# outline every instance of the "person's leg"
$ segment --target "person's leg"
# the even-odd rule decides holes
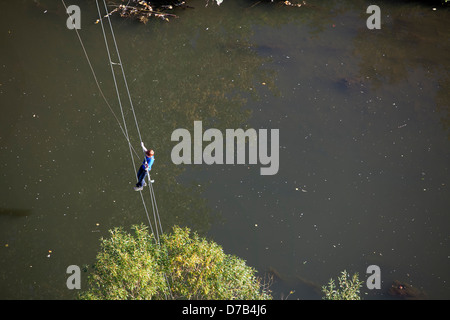
[[[136,187],[140,188],[143,187],[143,182],[145,178],[146,174],[146,170],[141,167],[140,167],[137,174],[138,181],[136,185]]]
[[[144,171],[142,175],[141,186],[144,187],[147,185],[145,180],[147,175],[147,171],[146,170],[142,170]]]

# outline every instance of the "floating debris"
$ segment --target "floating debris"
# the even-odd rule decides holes
[[[169,18],[178,18],[176,15],[166,12],[168,10],[172,10],[176,7],[189,8],[193,8],[186,5],[185,1],[165,1],[165,5],[158,1],[129,0],[126,5],[122,4],[119,5],[113,4],[116,7],[102,18],[106,18],[117,12],[121,17],[128,18],[136,19],[145,24],[148,22],[151,17],[159,18],[165,21],[169,21]],[[100,22],[100,19],[97,19],[96,24]]]
[[[306,4],[305,0],[304,2],[303,0],[302,3],[292,3],[288,1],[284,1],[283,4],[287,6],[297,7],[301,7],[302,5],[305,6]]]
[[[426,299],[426,294],[421,290],[412,286],[412,285],[402,282],[398,280],[394,280],[392,284],[388,291],[388,294],[399,298],[409,300]]]
[[[166,12],[169,10],[173,10],[176,8],[194,8],[187,5],[186,1],[174,0],[161,1],[151,0],[128,0],[126,1],[122,0],[122,2],[127,2],[127,4],[122,4],[118,5],[111,2],[111,7],[116,7],[102,18],[106,18],[117,12],[121,17],[134,19],[146,24],[152,17],[161,19],[165,21],[169,21],[169,18],[179,18],[175,14]],[[304,0],[298,3],[292,3],[289,1],[277,1],[275,2],[285,6],[296,7],[309,6]],[[223,0],[215,0],[216,4],[220,6]],[[97,19],[95,24],[99,23],[102,19]],[[208,0],[206,2],[206,7],[208,4]],[[255,5],[261,2],[260,0]]]

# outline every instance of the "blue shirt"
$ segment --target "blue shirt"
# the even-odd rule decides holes
[[[149,171],[150,171],[152,166],[154,162],[154,156],[148,157],[146,156],[143,162],[142,167],[144,169],[146,169],[147,166]]]

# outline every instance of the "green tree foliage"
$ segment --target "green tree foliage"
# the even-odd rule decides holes
[[[337,287],[334,280],[332,279],[329,280],[328,286],[322,286],[322,292],[326,295],[322,298],[325,300],[361,300],[360,295],[360,289],[363,282],[359,280],[357,272],[351,278],[345,269],[338,278],[339,287]]]
[[[271,299],[269,291],[259,278],[255,276],[256,270],[246,265],[245,261],[235,256],[225,254],[220,246],[214,242],[199,237],[197,233],[191,233],[188,228],[174,227],[172,233],[162,235],[159,246],[144,225],[132,227],[134,234],[126,233],[121,227],[110,231],[110,238],[101,238],[101,248],[89,278],[89,289],[80,295],[80,299],[241,299]]]

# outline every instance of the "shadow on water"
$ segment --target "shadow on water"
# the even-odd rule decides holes
[[[14,218],[18,218],[25,217],[31,215],[31,209],[24,209],[4,208],[0,208],[0,215],[2,216]]]
[[[279,300],[298,300],[315,300],[322,299],[323,293],[320,285],[314,282],[304,278],[298,275],[292,276],[288,276],[280,274],[275,268],[269,267],[267,273],[272,282],[270,288],[274,293],[273,299]]]

